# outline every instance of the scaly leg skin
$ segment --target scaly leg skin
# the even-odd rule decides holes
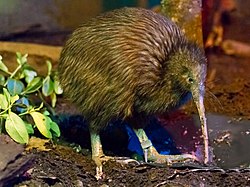
[[[96,176],[95,176],[97,180],[101,179],[104,177],[102,163],[103,162],[107,161],[113,158],[111,157],[105,156],[103,152],[102,146],[99,133],[96,132],[92,130],[90,130],[91,145],[92,151],[92,158],[95,163],[97,167],[96,168]]]
[[[158,153],[158,152],[152,144],[150,140],[148,138],[144,130],[142,129],[134,129],[134,131],[136,134],[140,142],[144,152],[144,156],[145,162],[152,161],[158,163],[166,163],[170,165],[173,163],[183,161],[192,160],[196,160],[198,159],[194,156],[190,154],[176,155],[162,155]]]
[[[92,150],[92,159],[95,163],[97,167],[96,168],[96,174],[95,176],[97,180],[105,178],[104,177],[103,168],[102,163],[107,161],[110,160],[114,160],[122,164],[127,164],[131,162],[136,162],[134,163],[140,164],[136,160],[125,157],[114,157],[106,156],[103,152],[102,146],[99,133],[98,133],[95,131],[90,129],[91,146]]]

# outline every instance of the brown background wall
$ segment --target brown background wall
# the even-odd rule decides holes
[[[0,0],[0,23],[1,27],[0,32],[0,38],[5,37],[9,35],[19,33],[23,33],[27,31],[36,32],[57,32],[71,30],[73,29],[83,21],[90,17],[94,16],[101,12],[121,6],[137,6],[146,7],[148,3],[148,0]],[[157,3],[157,0],[152,0]]]

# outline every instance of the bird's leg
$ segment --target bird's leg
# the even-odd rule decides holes
[[[91,141],[92,155],[92,160],[95,162],[96,166],[96,176],[95,176],[97,180],[104,178],[103,168],[102,163],[107,161],[110,160],[114,160],[119,163],[126,164],[130,163],[131,162],[137,162],[136,160],[127,158],[128,157],[116,157],[106,156],[103,152],[102,146],[100,138],[99,131],[89,128]]]
[[[103,177],[103,170],[102,163],[111,159],[113,158],[111,157],[105,156],[103,152],[102,146],[100,138],[99,131],[94,130],[90,128],[91,147],[92,149],[92,158],[95,163],[97,167],[96,168],[96,178],[98,179],[102,179]]]
[[[100,137],[99,133],[96,132],[90,129],[91,146],[92,150],[92,158],[95,163],[97,167],[96,168],[96,177],[97,179],[101,179],[103,175],[102,166],[101,156],[102,158],[104,155],[102,148],[102,143],[101,145]]]
[[[196,160],[196,157],[190,154],[176,155],[162,155],[158,153],[158,152],[152,144],[150,140],[148,138],[144,130],[142,129],[134,129],[134,131],[136,134],[141,144],[142,148],[144,152],[144,156],[145,162],[150,161],[156,162],[159,163],[165,163],[169,164],[173,163],[178,162],[189,160]]]

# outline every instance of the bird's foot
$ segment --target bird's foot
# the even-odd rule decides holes
[[[196,161],[198,160],[196,156],[191,154],[172,155],[162,155],[158,153],[156,149],[152,146],[150,148],[146,149],[144,149],[144,158],[148,158],[144,160],[147,162],[148,161],[158,163],[165,163],[169,165],[171,165],[175,163],[182,162]]]
[[[165,163],[170,166],[173,164],[178,163],[182,162],[180,163],[194,161],[198,160],[196,158],[196,157],[190,154],[173,155],[162,155],[158,154],[160,155],[154,155],[154,159],[156,159],[155,163]]]
[[[92,158],[96,164],[97,165],[96,170],[96,174],[95,176],[97,180],[104,179],[105,177],[103,170],[103,163],[104,163],[110,160],[113,161],[115,161],[121,164],[125,164],[134,163],[138,165],[140,164],[137,160],[129,158],[130,157],[114,157],[103,155],[101,156],[97,156]]]
[[[149,162],[162,163],[166,163],[169,165],[179,162],[183,162],[199,160],[196,156],[190,154],[174,155],[162,155],[158,153],[158,152],[153,145],[151,141],[147,136],[144,130],[142,129],[134,129],[134,131],[136,134],[141,144],[141,146],[144,152],[144,158],[145,162]]]
[[[103,172],[103,165],[101,165],[109,160],[113,160],[115,158],[108,156],[107,156],[103,154],[100,156],[92,156],[92,158],[95,163],[97,167],[96,168],[96,174],[95,176],[97,180],[104,179],[105,177],[105,176]]]
[[[135,159],[134,159],[127,157],[114,157],[114,160],[119,163],[122,164],[128,164],[133,163],[137,165],[138,165],[141,163]]]
[[[100,166],[96,166],[96,173],[95,178],[98,180],[104,179],[105,177],[104,173],[103,172],[103,167],[101,164]]]

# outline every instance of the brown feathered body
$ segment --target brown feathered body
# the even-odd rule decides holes
[[[196,85],[197,89],[204,81],[206,72],[205,63],[205,58],[202,50],[194,44],[188,42],[178,27],[178,26],[168,19],[151,11],[138,8],[123,8],[100,15],[86,22],[73,32],[62,51],[60,59],[59,68],[60,81],[66,95],[73,103],[77,104],[83,115],[89,122],[92,128],[98,130],[104,128],[110,120],[117,118],[124,119],[129,119],[136,115],[145,116],[168,111],[175,108],[185,100],[191,91],[191,83]]]

